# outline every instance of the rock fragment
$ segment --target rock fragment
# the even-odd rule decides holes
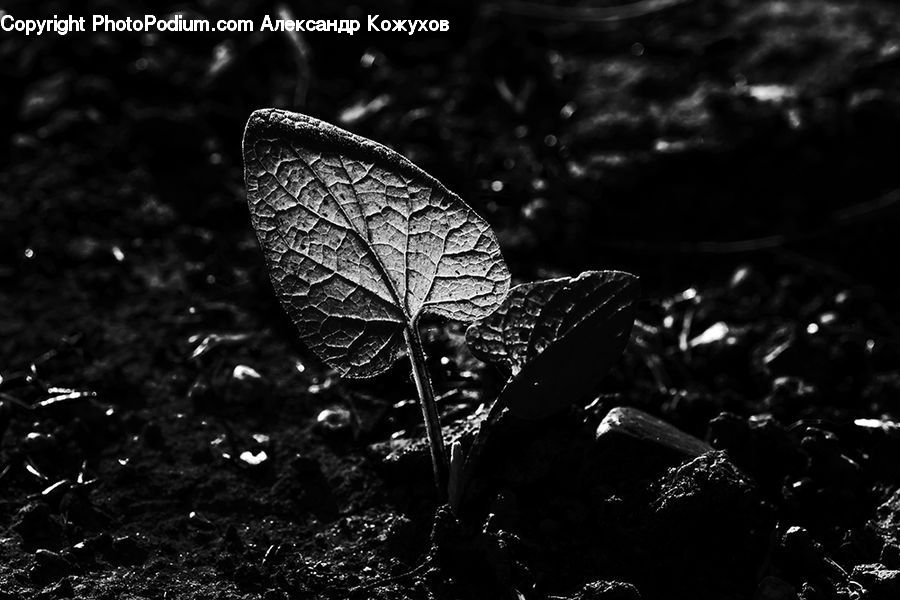
[[[618,407],[611,410],[601,422],[596,431],[595,437],[601,460],[629,466],[644,473],[661,471],[667,467],[675,466],[713,450],[709,444],[677,428],[663,420],[637,409],[628,407]]]

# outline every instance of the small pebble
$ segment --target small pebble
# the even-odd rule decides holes
[[[350,427],[351,415],[348,409],[339,406],[335,406],[322,410],[317,417],[317,426],[321,429],[328,432],[338,432],[346,430]]]
[[[268,460],[268,454],[264,451],[260,451],[256,453],[245,451],[239,455],[240,460],[251,466],[260,466]]]
[[[262,377],[260,373],[251,367],[244,365],[238,365],[234,367],[232,375],[234,379],[240,380],[261,379]]]
[[[627,464],[633,465],[648,469],[656,469],[676,465],[685,460],[697,457],[711,450],[711,446],[705,442],[680,430],[663,420],[637,409],[626,407],[617,407],[609,411],[597,428],[595,435],[596,442],[602,450],[601,457],[610,461],[627,460]]]
[[[35,551],[34,558],[34,562],[29,571],[31,579],[36,583],[46,585],[57,581],[72,570],[72,564],[59,553],[42,548]]]

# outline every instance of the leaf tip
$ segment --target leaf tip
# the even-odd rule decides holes
[[[264,136],[274,129],[283,129],[296,130],[297,126],[304,122],[307,118],[303,115],[276,108],[264,108],[255,110],[250,116],[245,127],[244,138],[245,148],[248,140],[254,140]]]
[[[245,127],[244,138],[246,139],[258,132],[265,129],[273,114],[277,112],[277,109],[270,108],[256,109],[250,116]]]

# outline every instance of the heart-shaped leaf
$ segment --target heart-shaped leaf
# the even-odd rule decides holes
[[[372,377],[388,369],[402,351],[405,335],[424,312],[468,322],[486,315],[501,302],[509,287],[509,274],[490,226],[459,198],[426,173],[390,149],[310,117],[274,109],[255,111],[248,122],[244,137],[245,178],[253,225],[266,257],[274,287],[306,344],[343,376]]]
[[[518,285],[511,289],[503,303],[493,313],[468,327],[466,341],[476,356],[505,368],[511,376],[498,401],[499,405],[524,418],[541,418],[559,410],[589,394],[621,354],[628,339],[634,322],[634,306],[639,294],[638,280],[634,275],[616,271],[583,272],[579,277],[555,279]]]

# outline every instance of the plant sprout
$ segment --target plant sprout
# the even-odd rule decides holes
[[[392,150],[318,120],[282,110],[266,109],[252,113],[244,134],[245,179],[251,218],[281,304],[295,323],[304,342],[341,375],[348,377],[373,377],[387,370],[405,351],[409,357],[425,423],[439,500],[445,500],[448,470],[438,414],[418,326],[421,315],[428,313],[467,322],[486,316],[502,301],[509,287],[509,273],[492,230],[468,205],[430,176]]]
[[[448,500],[448,481],[456,504],[462,491],[462,447],[455,443],[451,478],[438,413],[418,325],[424,313],[474,323],[467,331],[467,343],[478,357],[507,369],[510,379],[493,407],[465,464],[471,463],[491,425],[506,408],[522,418],[542,418],[589,392],[622,352],[634,320],[633,305],[637,297],[637,278],[619,271],[594,271],[577,276],[523,284],[509,290],[510,276],[492,229],[468,205],[429,175],[392,150],[318,120],[282,110],[263,109],[250,116],[244,136],[245,178],[252,223],[265,255],[274,289],[305,343],[342,376],[365,379],[385,372],[406,350],[423,415],[439,502]]]

